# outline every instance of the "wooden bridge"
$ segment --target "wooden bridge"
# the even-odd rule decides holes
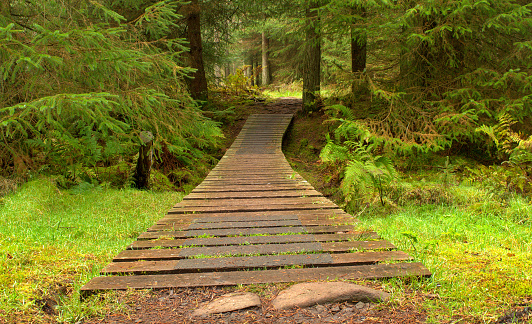
[[[282,139],[293,115],[251,115],[241,132],[225,155],[204,181],[136,241],[118,255],[102,271],[103,276],[94,278],[82,288],[82,293],[104,290],[211,286],[318,280],[337,280],[415,276],[429,276],[430,272],[422,264],[413,262],[411,257],[373,232],[360,232],[355,229],[353,217],[324,197],[290,167],[281,150]]]

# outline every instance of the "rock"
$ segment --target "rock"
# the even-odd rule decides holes
[[[363,309],[366,305],[366,304],[362,302],[358,302],[355,306],[355,308],[359,310]]]
[[[271,302],[276,309],[286,309],[294,307],[306,307],[324,303],[351,301],[374,302],[385,301],[389,299],[390,295],[384,292],[353,284],[344,282],[316,282],[312,283],[305,283],[297,284],[279,293],[277,297]]]
[[[315,308],[318,313],[322,313],[326,312],[327,308],[321,305],[317,305]]]
[[[261,302],[259,296],[255,294],[251,293],[234,293],[222,296],[214,301],[210,302],[195,310],[192,315],[197,317],[220,313],[228,312],[247,308],[251,307],[260,306]]]
[[[340,311],[340,313],[345,314],[353,313],[354,311],[354,309],[350,307],[346,308],[345,308]]]

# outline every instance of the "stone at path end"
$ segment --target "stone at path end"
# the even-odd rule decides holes
[[[202,316],[227,312],[244,309],[261,305],[261,301],[258,295],[251,293],[233,293],[231,294],[224,295],[202,306],[194,311],[192,315],[197,317]]]
[[[321,304],[336,302],[352,301],[369,302],[379,302],[389,300],[390,294],[381,291],[350,283],[344,282],[314,282],[312,283],[305,283],[297,284],[279,293],[272,303],[276,309],[288,309],[296,306],[301,308]]]

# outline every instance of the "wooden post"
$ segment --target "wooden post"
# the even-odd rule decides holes
[[[150,177],[150,173],[153,160],[153,152],[152,150],[154,137],[152,133],[148,131],[141,131],[140,137],[142,144],[139,150],[139,157],[138,157],[136,169],[134,177],[135,187],[139,189],[150,189],[150,182],[149,184]]]

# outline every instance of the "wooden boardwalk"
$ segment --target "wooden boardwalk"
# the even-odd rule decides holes
[[[412,258],[373,232],[359,232],[354,229],[354,219],[318,192],[290,167],[281,150],[282,139],[293,115],[271,115],[251,115],[229,150],[204,181],[154,225],[102,270],[102,276],[94,278],[81,289],[83,293],[102,290],[212,286],[317,280],[336,280],[414,276],[429,276],[430,272],[420,263],[411,262]]]

